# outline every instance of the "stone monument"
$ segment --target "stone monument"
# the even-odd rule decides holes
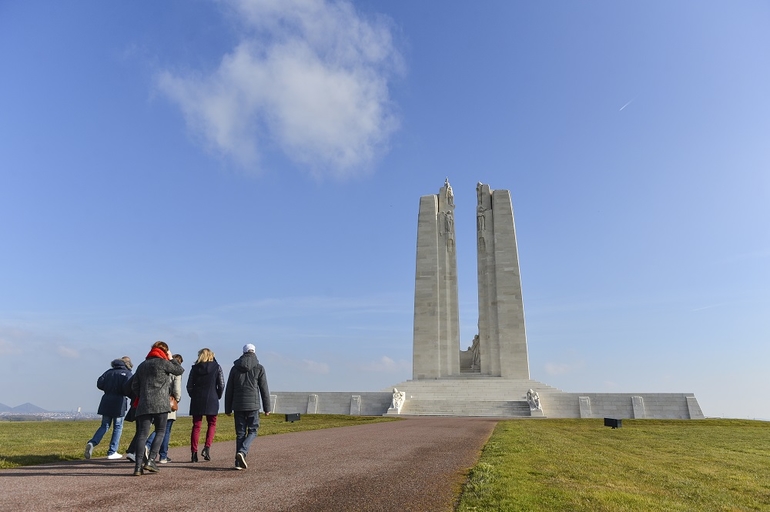
[[[458,289],[457,284],[457,267],[455,249],[454,204],[453,191],[447,179],[437,195],[421,196],[418,217],[417,253],[413,339],[413,379],[433,379],[460,374]]]
[[[438,193],[420,197],[418,217],[413,338],[413,378],[378,392],[285,392],[274,395],[275,412],[344,414],[428,415],[512,417],[591,418],[644,418],[695,419],[705,417],[693,393],[569,393],[531,379],[530,374],[520,271],[511,195],[508,190],[494,190],[480,182],[476,188],[476,228],[478,296],[478,332],[468,350],[460,350],[456,241],[454,221],[455,202],[453,190],[447,178]]]
[[[467,357],[461,357],[459,342],[459,327],[457,269],[455,247],[453,190],[447,179],[438,194],[421,197],[418,218],[417,255],[415,288],[413,354],[413,379],[418,380],[456,376],[466,372],[474,372],[482,375],[518,379],[530,379],[521,282],[511,196],[508,190],[491,190],[489,185],[477,184],[477,237],[479,332]]]

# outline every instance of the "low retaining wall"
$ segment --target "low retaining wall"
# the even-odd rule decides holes
[[[392,392],[279,392],[271,394],[274,412],[280,414],[294,413],[309,414],[334,414],[380,416],[386,413],[392,402]]]
[[[548,418],[598,418],[607,417],[621,419],[703,419],[704,415],[693,393],[572,393],[545,391],[540,395],[544,416]],[[392,392],[278,392],[271,395],[273,403],[273,412],[280,414],[294,413],[307,414],[333,414],[379,416],[387,414],[392,401]],[[457,400],[453,396],[431,400],[421,400],[423,411],[426,403],[435,402],[437,411],[447,404]],[[506,407],[500,407],[498,412],[481,413],[477,410],[469,411],[469,415],[509,417]],[[409,409],[409,397],[404,408]],[[464,415],[455,411],[452,415]]]

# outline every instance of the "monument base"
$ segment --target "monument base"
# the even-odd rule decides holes
[[[507,379],[474,375],[464,375],[451,378],[406,381],[379,392],[278,392],[272,394],[275,413],[388,415],[394,416],[470,416],[508,418],[601,418],[608,417],[628,419],[703,419],[704,415],[693,393],[568,393],[540,382],[527,379]],[[393,388],[406,394],[400,412],[391,407]],[[537,393],[541,409],[532,410],[526,397],[529,389]]]

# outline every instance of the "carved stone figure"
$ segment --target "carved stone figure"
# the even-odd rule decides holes
[[[396,409],[399,413],[405,401],[405,392],[399,392],[395,387],[393,390],[392,402],[391,405],[391,409]]]
[[[470,348],[471,352],[472,359],[471,366],[471,370],[480,370],[480,353],[479,348],[480,340],[478,334],[474,336],[472,344]]]
[[[447,236],[451,236],[453,232],[454,222],[453,215],[452,211],[448,211],[444,213],[445,219],[445,232],[449,235]]]
[[[445,180],[445,186],[447,190],[446,194],[447,200],[447,204],[452,207],[454,207],[454,200],[453,191],[451,185],[449,184],[448,177]]]
[[[530,410],[542,410],[542,409],[538,393],[530,388],[527,392],[527,401],[530,407]]]
[[[486,209],[481,205],[479,205],[477,209],[477,229],[480,231],[485,231],[486,229],[485,220],[485,216],[484,216]]]

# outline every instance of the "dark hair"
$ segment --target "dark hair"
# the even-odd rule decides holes
[[[172,357],[172,358],[177,360],[178,362],[178,363],[182,364],[183,362],[183,358],[181,354],[174,354]]]

